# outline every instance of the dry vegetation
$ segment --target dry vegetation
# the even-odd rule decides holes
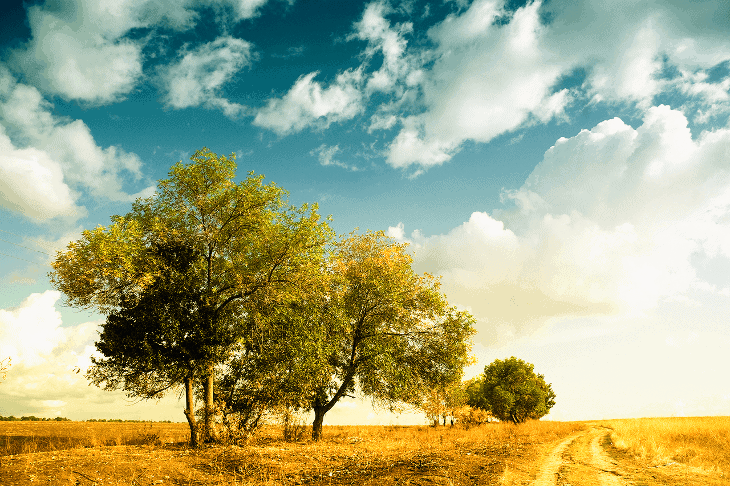
[[[537,465],[535,460],[549,444],[584,427],[583,423],[533,422],[517,426],[506,424],[489,424],[467,430],[458,427],[336,426],[325,427],[323,440],[316,443],[307,440],[285,442],[280,429],[271,428],[243,446],[218,446],[191,451],[183,444],[187,437],[184,424],[151,424],[26,423],[8,422],[0,424],[0,468],[3,472],[0,481],[2,485],[49,484],[147,485],[158,484],[194,485],[230,484],[235,485],[354,484],[450,484],[457,485],[498,483],[507,470],[511,477],[519,476],[530,477]]]
[[[315,443],[308,440],[284,441],[281,428],[271,427],[243,445],[215,446],[191,451],[186,445],[188,434],[186,424],[52,422],[0,422],[0,485],[52,484],[57,485],[260,485],[330,484],[343,485],[447,484],[452,485],[493,484],[531,484],[543,458],[564,438],[590,425],[582,422],[535,422],[517,425],[494,423],[472,428],[412,426],[325,426],[323,440]],[[623,465],[640,484],[725,484],[730,466],[730,417],[666,418],[605,421],[601,424],[612,428],[611,439],[602,445]]]
[[[684,465],[699,473],[728,475],[730,471],[730,417],[678,417],[676,418],[654,418],[611,420],[603,423],[613,429],[611,436],[614,448],[626,454],[645,467],[662,467],[670,465]]]

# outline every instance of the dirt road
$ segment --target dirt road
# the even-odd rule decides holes
[[[563,440],[545,459],[534,484],[538,486],[550,486],[565,485],[578,486],[582,485],[601,486],[620,486],[634,484],[627,479],[628,473],[620,468],[608,455],[602,447],[602,442],[608,437],[609,429],[602,427],[593,426],[586,431]]]
[[[644,467],[613,449],[610,440],[610,429],[600,425],[591,425],[586,430],[571,436],[556,444],[542,460],[535,480],[532,484],[536,486],[642,486],[688,485],[718,486],[726,483],[721,479],[704,474],[675,463],[668,464],[664,467]],[[608,454],[609,449],[614,456]]]

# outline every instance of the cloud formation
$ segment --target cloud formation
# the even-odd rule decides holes
[[[138,156],[113,145],[104,149],[97,145],[87,125],[81,120],[71,121],[54,116],[51,112],[51,107],[36,88],[19,83],[0,64],[0,119],[3,129],[0,133],[0,142],[6,150],[0,166],[7,177],[2,192],[5,206],[35,219],[41,220],[58,216],[81,217],[84,213],[83,209],[75,206],[76,193],[73,188],[88,189],[93,196],[116,201],[133,201],[136,197],[151,195],[155,188],[151,187],[131,196],[122,189],[122,179],[123,175],[130,175],[139,180],[142,176],[141,169],[142,163]],[[19,185],[34,182],[35,186]]]
[[[4,397],[3,402],[25,413],[39,413],[43,415],[65,415],[70,411],[68,406],[78,405],[87,400],[98,403],[100,396],[98,390],[88,388],[85,378],[74,372],[75,367],[86,371],[89,365],[98,323],[92,322],[70,327],[62,327],[61,316],[54,307],[60,296],[60,292],[48,291],[41,294],[32,294],[22,302],[20,306],[11,310],[0,309],[0,356],[12,357],[12,366],[0,390]]]
[[[504,0],[480,0],[458,3],[455,11],[431,26],[427,32],[416,32],[412,22],[393,23],[388,19],[409,9],[396,10],[381,0],[367,4],[360,19],[354,23],[348,40],[366,41],[357,70],[361,79],[349,84],[346,99],[338,108],[323,103],[318,111],[312,99],[326,88],[314,81],[314,72],[299,78],[286,96],[270,100],[253,122],[284,136],[310,127],[325,128],[334,122],[343,122],[372,108],[368,132],[398,129],[386,145],[386,162],[395,168],[414,170],[416,174],[450,160],[467,141],[486,143],[499,136],[538,123],[567,119],[566,109],[578,100],[622,104],[647,110],[660,94],[678,91],[693,98],[696,120],[702,122],[730,111],[725,80],[708,82],[706,71],[730,59],[729,28],[717,18],[728,18],[730,7],[709,1],[699,5],[690,2],[646,3],[631,9],[622,8],[618,1],[534,2],[512,10]],[[583,76],[582,84],[567,88],[562,85],[567,78]],[[685,12],[690,10],[699,14],[689,19]],[[382,64],[371,66],[373,60],[382,58]],[[594,21],[611,17],[611,22]],[[421,41],[409,43],[410,36]]]
[[[482,338],[488,341],[531,332],[552,317],[565,316],[627,314],[649,311],[663,301],[684,298],[692,290],[721,294],[730,284],[730,279],[714,275],[700,279],[696,259],[730,260],[730,229],[723,223],[730,214],[730,129],[706,132],[693,141],[685,115],[666,106],[649,108],[642,125],[634,129],[617,118],[605,121],[568,139],[562,138],[550,148],[519,190],[504,193],[505,202],[514,202],[513,208],[473,213],[469,221],[445,234],[427,237],[416,231],[408,238],[402,225],[390,228],[389,235],[414,244],[416,268],[443,275],[445,292],[454,303],[469,303],[481,323]]]
[[[234,74],[252,63],[251,43],[229,36],[224,36],[190,50],[183,48],[178,61],[162,68],[161,76],[167,92],[165,102],[168,107],[179,109],[198,106],[222,110],[227,117],[235,118],[245,113],[246,107],[229,101],[220,95],[223,86],[230,81]]]
[[[85,209],[79,207],[75,204],[71,189],[64,183],[62,170],[59,164],[50,158],[47,153],[33,148],[19,149],[15,147],[5,133],[4,127],[0,126],[0,205],[39,221],[61,216],[73,217],[77,218],[85,214]]]
[[[313,72],[299,78],[288,92],[280,98],[273,98],[268,100],[267,105],[259,110],[253,122],[254,125],[270,129],[280,135],[286,135],[303,130],[308,127],[326,128],[332,123],[351,119],[362,111],[362,95],[360,88],[362,81],[362,72],[358,70],[348,70],[338,75],[332,83],[325,87],[322,83],[314,80],[319,72]]]
[[[96,354],[94,342],[98,337],[99,321],[93,321],[71,326],[63,324],[61,315],[56,308],[61,293],[49,290],[42,293],[31,294],[16,308],[0,310],[0,356],[12,358],[12,365],[8,371],[7,377],[0,386],[0,415],[34,415],[44,417],[64,416],[76,420],[92,418],[116,418],[129,419],[182,420],[182,406],[174,393],[160,401],[145,402],[131,407],[132,401],[119,391],[113,392],[90,386],[84,374],[91,364],[91,356]]]
[[[78,100],[93,104],[109,104],[123,99],[137,84],[143,75],[143,50],[150,37],[132,38],[128,35],[136,29],[150,30],[161,29],[176,31],[187,31],[196,25],[201,7],[210,7],[220,12],[219,18],[234,23],[258,16],[259,10],[269,0],[206,0],[202,2],[191,0],[120,0],[116,1],[80,0],[62,0],[26,7],[32,36],[26,45],[12,52],[12,66],[46,93],[58,95],[70,100]],[[218,97],[213,103],[219,103],[224,111],[236,111],[238,107],[226,105]]]

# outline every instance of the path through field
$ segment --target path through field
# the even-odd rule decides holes
[[[542,460],[535,480],[532,484],[536,486],[640,486],[688,485],[718,486],[725,483],[720,480],[673,463],[667,467],[643,467],[625,457],[615,459],[606,450],[611,448],[610,437],[610,429],[602,425],[592,424],[585,430],[571,436],[556,444]]]
[[[600,486],[620,486],[632,484],[627,478],[628,474],[619,467],[608,455],[602,447],[602,442],[608,437],[609,429],[597,426],[592,426],[586,431],[568,438],[555,447],[544,461],[534,485],[539,486],[553,486],[564,485],[579,486],[583,485]]]

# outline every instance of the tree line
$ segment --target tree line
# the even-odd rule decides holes
[[[102,357],[94,359],[86,375],[91,382],[107,390],[121,389],[131,397],[151,399],[182,388],[186,401],[184,414],[191,430],[191,445],[219,440],[222,427],[241,434],[256,429],[274,409],[313,411],[312,439],[320,439],[325,415],[342,399],[357,393],[371,398],[375,404],[393,409],[403,405],[421,406],[429,390],[442,389],[461,381],[464,366],[468,363],[474,317],[449,305],[435,277],[414,272],[406,246],[379,232],[355,232],[337,237],[329,226],[330,218],[321,218],[316,204],[297,206],[289,204],[286,191],[251,172],[241,182],[235,182],[235,156],[220,156],[205,148],[192,155],[190,164],[176,163],[151,197],[137,200],[128,214],[111,216],[111,224],[84,231],[82,237],[57,254],[50,277],[54,286],[65,294],[66,305],[93,309],[106,315],[96,346]]]

